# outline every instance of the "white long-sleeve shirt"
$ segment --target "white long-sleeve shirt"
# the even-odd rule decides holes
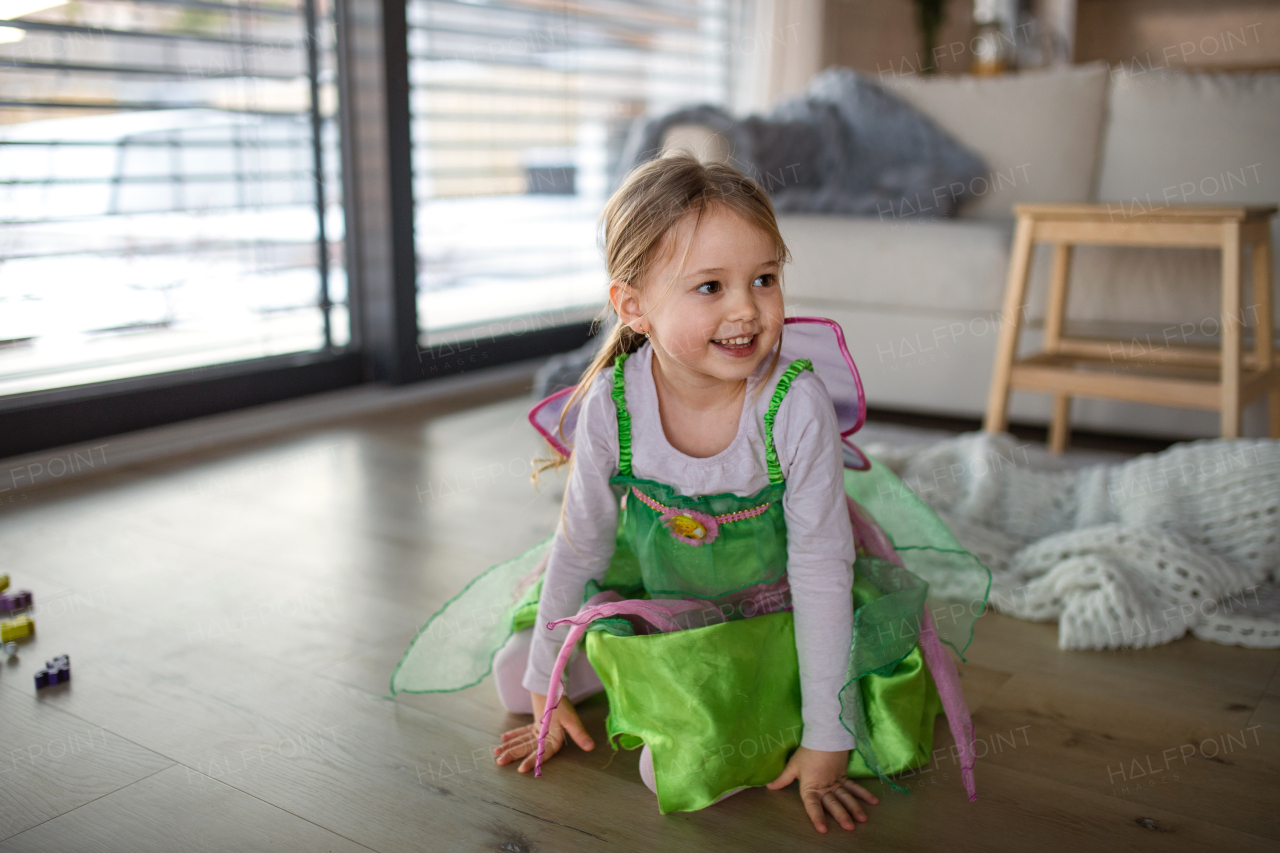
[[[787,575],[790,583],[802,696],[803,745],[809,749],[834,751],[854,748],[854,737],[841,725],[838,693],[845,683],[852,633],[851,593],[855,548],[845,500],[842,453],[834,408],[826,388],[812,371],[802,371],[793,381],[775,417],[774,441],[786,485],[782,501],[787,529]],[[554,661],[570,626],[548,631],[545,624],[578,612],[588,579],[601,580],[614,552],[619,506],[608,480],[618,474],[619,444],[611,368],[601,372],[581,401],[562,521],[553,539],[523,687],[541,694],[547,691]],[[669,445],[662,427],[652,369],[652,347],[646,343],[624,365],[625,399],[631,419],[632,476],[668,484],[684,495],[731,493],[747,498],[769,485],[763,420],[777,382],[788,363],[780,362],[768,377],[763,377],[772,359],[766,357],[749,382],[737,434],[728,448],[706,459],[687,456]],[[766,386],[756,395],[762,376]]]

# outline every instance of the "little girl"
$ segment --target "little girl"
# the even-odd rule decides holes
[[[392,692],[460,689],[489,655],[503,704],[510,712],[533,713],[534,723],[503,733],[496,763],[539,769],[571,737],[581,749],[595,748],[572,703],[601,690],[607,691],[610,745],[642,747],[639,772],[664,811],[697,810],[745,788],[765,784],[772,791],[799,782],[799,792],[816,830],[826,832],[828,814],[847,831],[878,798],[848,777],[882,777],[929,763],[935,717],[942,710],[938,689],[929,674],[946,670],[945,700],[972,798],[972,728],[928,611],[922,607],[928,586],[902,566],[896,546],[854,496],[869,506],[884,499],[883,480],[893,477],[875,465],[871,474],[846,473],[836,409],[822,379],[807,359],[781,359],[785,320],[780,275],[788,254],[767,196],[755,183],[726,165],[703,164],[685,155],[660,158],[634,170],[602,214],[610,281],[609,299],[619,321],[564,407],[559,431],[572,453],[561,522],[552,539],[508,564],[490,569],[424,627],[392,679]],[[502,593],[538,580],[498,619],[458,617]],[[908,502],[907,516],[919,520],[922,506],[903,489],[888,491],[894,505]],[[442,661],[465,647],[466,675]],[[953,540],[918,547],[964,556]],[[903,507],[885,506],[902,539]],[[850,486],[850,477],[869,477],[860,490]]]

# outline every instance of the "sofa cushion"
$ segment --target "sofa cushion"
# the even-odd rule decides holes
[[[1099,144],[1107,92],[1108,68],[1103,62],[1063,69],[987,77],[899,77],[885,84],[982,157],[992,171],[972,187],[976,196],[961,209],[961,217],[1012,218],[1012,205],[1021,202],[1075,202],[1092,200],[1097,171]]]
[[[794,260],[784,273],[787,298],[847,306],[866,305],[893,306],[918,310],[926,314],[941,310],[960,310],[976,315],[1000,310],[1007,268],[1011,226],[1005,223],[956,220],[936,222],[924,220],[882,222],[877,219],[794,214],[778,216],[778,224]]]
[[[1102,164],[1097,197],[1101,201],[1122,201],[1129,207],[1136,201],[1143,206],[1171,204],[1274,203],[1280,199],[1280,73],[1225,74],[1129,73],[1118,70],[1111,84],[1109,113],[1104,135]]]

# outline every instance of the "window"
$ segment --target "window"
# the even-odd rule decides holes
[[[507,334],[594,317],[605,299],[605,273],[596,240],[596,221],[618,172],[620,152],[636,116],[694,103],[726,103],[729,99],[728,45],[739,27],[742,4],[727,0],[667,0],[658,2],[546,0],[409,0],[407,11],[417,270],[417,303],[422,345]]]
[[[241,4],[184,0],[0,0],[0,260],[0,396],[292,353],[330,351],[348,343],[336,108],[331,0],[270,0]]]

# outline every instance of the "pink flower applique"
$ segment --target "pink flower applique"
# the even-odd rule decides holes
[[[717,537],[719,525],[715,517],[693,510],[669,508],[660,518],[675,539],[695,547],[711,542]]]

